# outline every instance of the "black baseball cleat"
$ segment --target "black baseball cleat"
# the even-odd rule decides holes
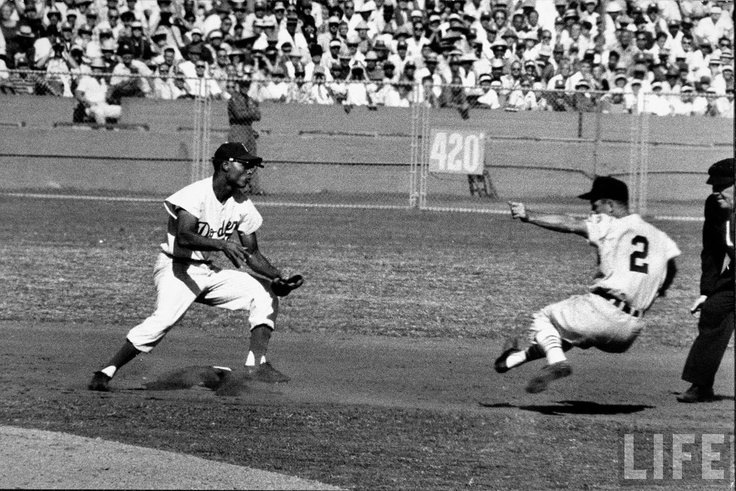
[[[506,359],[513,353],[520,352],[518,339],[516,337],[512,338],[509,338],[505,341],[502,354],[495,360],[494,365],[496,372],[500,373],[504,373],[510,370],[511,368],[507,366]]]
[[[277,370],[268,361],[257,366],[245,366],[247,379],[268,383],[283,383],[287,382],[291,379]]]
[[[714,393],[712,387],[706,387],[693,384],[689,389],[677,397],[677,401],[684,403],[690,403],[711,402],[715,400]]]
[[[105,392],[109,391],[109,383],[112,378],[101,371],[96,371],[88,385],[88,389],[94,391],[98,391]]]
[[[570,364],[566,361],[560,362],[545,366],[539,373],[539,374],[530,380],[526,387],[526,391],[529,393],[539,393],[547,389],[547,388],[551,382],[571,375],[572,371]]]

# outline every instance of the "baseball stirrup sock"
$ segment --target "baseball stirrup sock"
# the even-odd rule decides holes
[[[507,356],[505,363],[508,368],[513,368],[522,364],[527,361],[527,355],[526,351],[518,351],[512,353]]]
[[[245,366],[255,366],[255,357],[252,351],[249,351],[245,364]]]
[[[518,366],[524,363],[545,357],[545,353],[540,346],[536,344],[533,344],[522,351],[511,353],[506,360],[506,365],[510,368]]]
[[[562,340],[557,330],[551,326],[545,326],[537,332],[535,339],[538,344],[545,352],[549,365],[560,362],[567,361],[562,348]]]
[[[245,364],[245,366],[255,366],[255,356],[253,352],[249,350]],[[266,362],[266,358],[264,354],[263,356],[261,356],[260,364],[262,364]]]

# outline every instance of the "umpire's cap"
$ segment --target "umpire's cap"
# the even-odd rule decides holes
[[[216,151],[212,160],[219,162],[230,161],[238,161],[248,166],[257,167],[263,167],[262,162],[262,158],[248,152],[248,151],[244,144],[240,142],[225,142]]]
[[[717,186],[723,186],[727,187],[734,184],[734,158],[725,158],[711,165],[708,171],[709,177],[706,184]]]
[[[592,202],[601,199],[610,199],[627,203],[629,199],[629,194],[627,185],[624,182],[609,176],[599,176],[594,179],[591,191],[587,193],[579,195],[579,198],[591,201]]]

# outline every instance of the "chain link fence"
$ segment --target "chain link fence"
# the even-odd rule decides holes
[[[456,108],[466,118],[468,110],[484,109],[508,111],[598,112],[616,114],[634,114],[645,113],[660,116],[682,115],[734,118],[733,86],[719,90],[706,81],[675,85],[676,90],[671,91],[669,82],[631,79],[625,84],[613,85],[609,91],[593,87],[600,84],[573,77],[562,79],[554,77],[546,83],[536,77],[503,75],[472,77],[462,80],[459,74],[452,76],[453,83],[442,82],[447,76],[423,74],[418,82],[375,80],[335,79],[318,66],[310,79],[278,77],[266,78],[259,76],[231,78],[208,73],[209,68],[201,61],[203,67],[193,66],[194,74],[188,77],[181,71],[169,71],[148,75],[87,70],[67,71],[0,70],[0,94],[45,95],[75,97],[80,79],[87,75],[99,75],[105,82],[107,103],[118,104],[123,97],[145,97],[165,100],[207,98],[227,100],[239,92],[240,81],[247,80],[249,96],[259,102],[269,101],[308,104],[340,104],[350,107],[409,107],[417,104],[432,107]]]
[[[636,208],[644,213],[654,203],[656,212],[703,175],[705,165],[733,152],[733,138],[708,128],[730,128],[733,115],[733,94],[716,94],[702,87],[687,93],[669,93],[647,82],[645,88],[629,87],[600,92],[578,83],[578,89],[550,89],[526,79],[482,79],[474,83],[439,84],[425,76],[421,83],[330,80],[318,69],[310,82],[282,77],[245,79],[213,78],[204,66],[199,77],[120,75],[96,72],[104,81],[104,97],[96,102],[105,106],[116,106],[125,100],[192,100],[190,120],[177,123],[190,134],[188,154],[192,181],[210,173],[209,157],[214,145],[223,140],[243,141],[257,153],[264,153],[278,170],[278,179],[265,170],[251,192],[268,196],[286,192],[290,189],[333,190],[347,194],[347,201],[371,201],[362,196],[378,186],[389,194],[404,195],[403,206],[482,210],[491,208],[511,197],[547,199],[570,198],[588,186],[594,175],[615,175],[628,180]],[[123,113],[103,113],[102,121],[78,90],[82,74],[10,70],[0,73],[0,92],[7,94],[35,94],[77,98],[70,125],[118,127],[128,125],[147,131],[148,121],[133,121]],[[484,165],[481,173],[457,175],[434,172],[427,167],[432,155],[431,139],[438,129],[483,134]],[[261,106],[283,103],[292,109],[282,122],[261,122]],[[340,105],[340,118],[333,112],[317,110]],[[283,143],[295,141],[299,138],[300,153]]]

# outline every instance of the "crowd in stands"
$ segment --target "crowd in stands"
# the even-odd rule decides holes
[[[243,78],[251,80],[250,95],[257,100],[357,106],[455,106],[463,112],[471,107],[510,110],[601,110],[605,112],[702,115],[734,117],[733,3],[716,0],[608,0],[601,6],[597,0],[54,0],[0,0],[0,92],[48,94],[66,97],[79,96],[79,85],[103,103],[115,104],[121,97],[192,98],[201,96],[228,99]]]

